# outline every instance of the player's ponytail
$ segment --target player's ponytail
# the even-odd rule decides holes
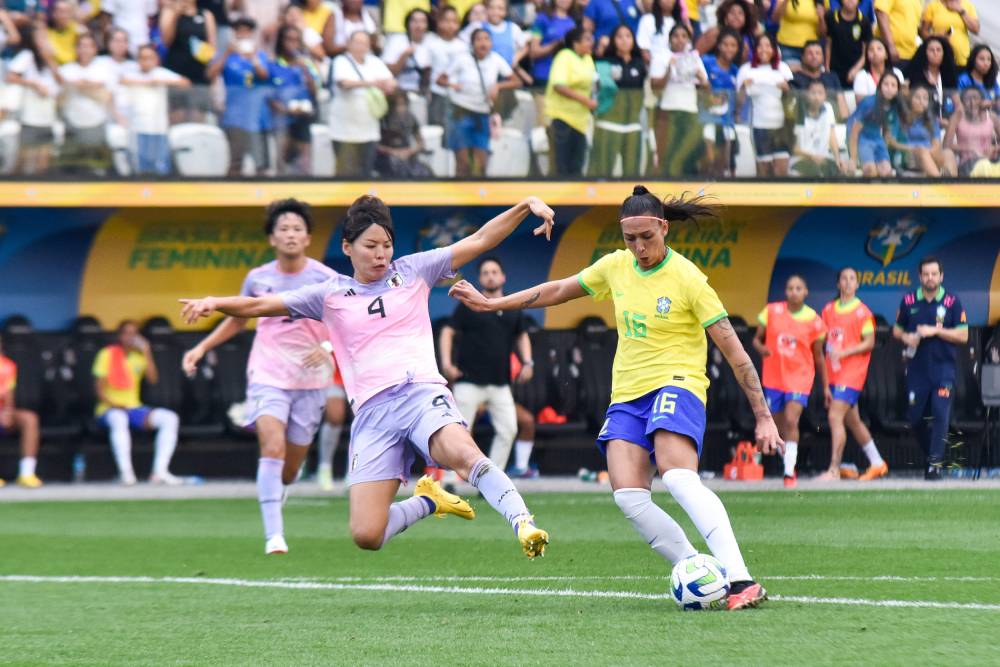
[[[394,227],[388,206],[379,198],[371,195],[363,195],[354,201],[347,213],[342,229],[343,240],[350,244],[359,238],[371,225],[378,225],[384,229],[390,240],[394,242]]]
[[[701,218],[718,217],[718,207],[710,203],[710,198],[704,195],[688,198],[685,192],[678,197],[668,197],[662,200],[652,193],[644,185],[636,185],[631,196],[626,199],[621,206],[619,219],[623,220],[630,217],[650,216],[663,219],[671,222],[696,221]]]

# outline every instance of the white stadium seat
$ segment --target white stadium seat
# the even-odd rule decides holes
[[[0,174],[12,174],[16,165],[19,142],[20,124],[13,120],[5,120],[0,123]]]
[[[128,176],[132,174],[131,154],[129,142],[129,131],[124,127],[114,123],[110,123],[105,127],[106,141],[111,152],[113,165],[115,172],[119,175],[124,176]]]
[[[756,166],[755,153],[752,138],[752,130],[748,125],[738,124],[736,127],[736,131],[738,146],[738,153],[735,158],[735,171],[734,175],[738,177],[751,177],[756,175]]]
[[[333,177],[335,173],[335,161],[329,127],[325,124],[315,123],[310,126],[311,142],[310,154],[311,173],[312,177]]]
[[[500,135],[492,139],[490,147],[491,153],[486,172],[487,176],[492,178],[519,177],[527,177],[530,170],[530,153],[528,140],[523,132],[513,128],[505,127],[500,129]]]
[[[455,173],[455,163],[454,154],[444,146],[444,128],[436,125],[425,125],[420,128],[421,137],[426,148],[431,154],[422,158],[437,177],[453,177]]]
[[[169,131],[169,143],[175,167],[179,175],[201,177],[224,176],[228,173],[230,157],[229,146],[224,132],[216,126],[198,123],[183,123],[171,127]]]

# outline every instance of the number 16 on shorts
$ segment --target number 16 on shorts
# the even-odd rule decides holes
[[[654,412],[657,414],[665,414],[674,415],[676,408],[676,400],[679,394],[670,392],[664,391],[660,393],[654,406]]]

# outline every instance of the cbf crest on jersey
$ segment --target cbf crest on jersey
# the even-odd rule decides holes
[[[656,309],[658,317],[666,317],[670,310],[672,302],[670,298],[664,296],[657,299]]]
[[[398,272],[394,272],[385,282],[389,288],[397,288],[403,286],[404,282],[402,276]]]

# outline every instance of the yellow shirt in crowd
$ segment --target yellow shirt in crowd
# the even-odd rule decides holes
[[[409,12],[415,9],[422,9],[430,13],[431,7],[430,0],[385,0],[383,12],[383,28],[385,33],[405,33],[405,18]]]
[[[556,86],[565,86],[586,97],[590,97],[596,77],[596,69],[593,59],[589,54],[580,57],[573,49],[564,48],[555,56],[551,68],[545,96],[545,111],[552,120],[559,119],[579,132],[584,133],[588,131],[592,115],[592,111],[581,103],[564,96],[555,91]]]
[[[912,58],[918,46],[917,42],[920,22],[923,11],[923,0],[875,0],[875,10],[886,13],[889,17],[889,23],[895,45],[901,59],[908,60]],[[880,35],[881,31],[876,29],[875,34]]]
[[[930,24],[932,33],[936,35],[947,36],[954,52],[956,64],[961,67],[966,65],[971,49],[969,33],[962,16],[958,13],[947,8],[941,0],[933,0],[927,6],[923,14],[923,21]],[[961,4],[968,15],[974,19],[979,18],[974,5],[968,0],[962,0]]]
[[[802,48],[806,43],[819,37],[818,31],[819,17],[816,4],[811,0],[800,0],[796,5],[790,0],[786,5],[785,13],[780,22],[777,38],[779,43],[789,47]]]

